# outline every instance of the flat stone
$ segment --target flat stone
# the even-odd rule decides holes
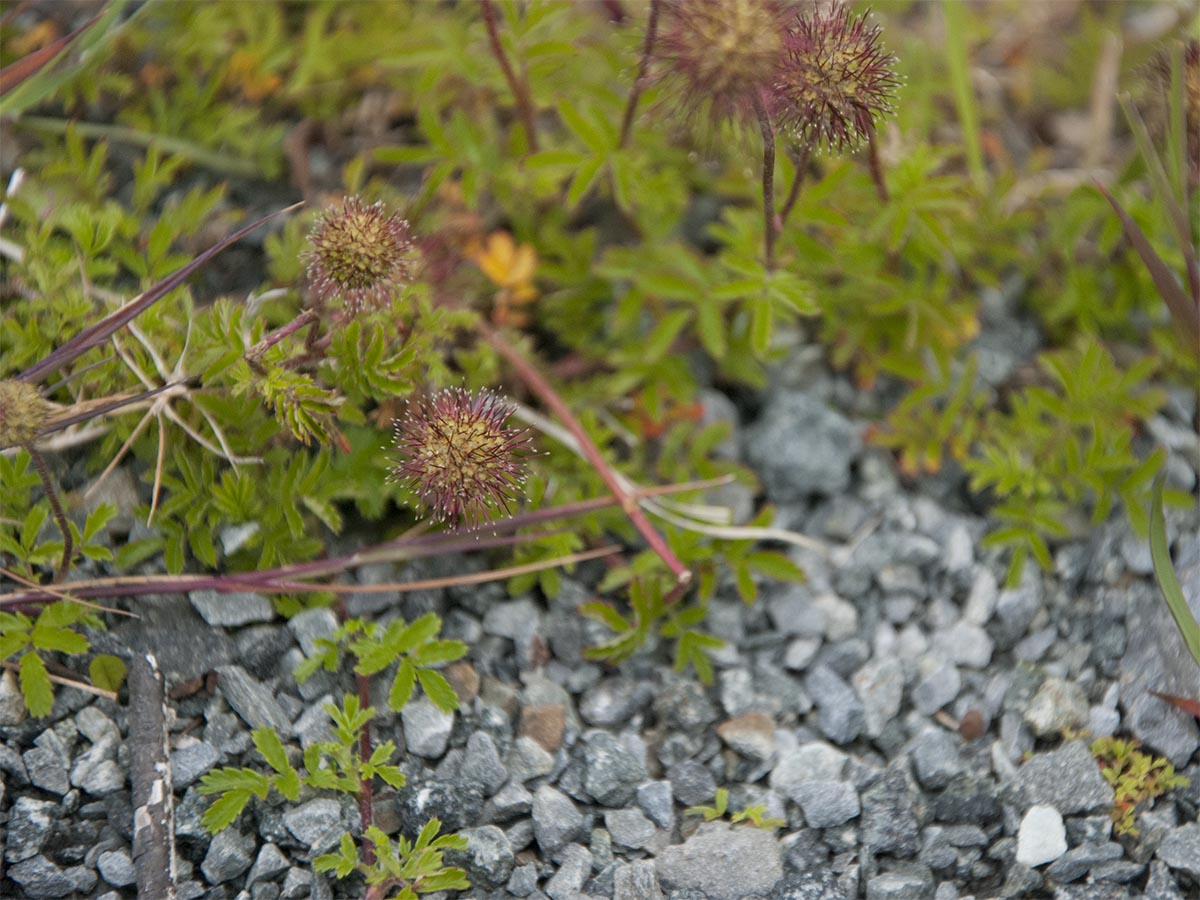
[[[1051,805],[1064,815],[1092,812],[1111,808],[1114,796],[1112,787],[1104,780],[1085,742],[1073,741],[1054,751],[1036,755],[1017,771],[1016,783],[1029,805]]]
[[[421,757],[431,759],[439,758],[445,753],[454,723],[454,713],[444,711],[426,697],[421,697],[406,704],[401,712],[401,716],[406,746],[409,752]]]
[[[772,392],[766,405],[753,425],[746,430],[745,451],[773,503],[790,503],[804,500],[814,494],[830,496],[843,492],[850,483],[850,466],[863,447],[860,430],[842,415],[808,394],[790,390]]]
[[[918,711],[925,715],[931,715],[951,702],[957,697],[961,687],[961,678],[957,669],[952,663],[945,662],[934,669],[918,683],[912,692],[912,699]]]
[[[188,787],[213,768],[220,760],[220,753],[208,742],[202,740],[181,747],[170,754],[170,765],[173,784],[176,790]]]
[[[979,625],[964,621],[960,621],[934,635],[932,642],[934,649],[956,664],[970,668],[981,669],[986,668],[990,663],[994,648],[994,642],[985,630]]]
[[[1121,845],[1114,842],[1089,842],[1073,848],[1047,868],[1046,875],[1055,881],[1061,883],[1067,883],[1083,877],[1095,866],[1101,863],[1119,859],[1124,854]]]
[[[14,863],[31,858],[39,854],[54,830],[54,825],[59,813],[59,805],[53,802],[40,800],[27,796],[21,796],[16,799],[8,813],[6,862]]]
[[[893,763],[886,771],[862,796],[862,813],[861,842],[878,854],[888,854],[903,858],[915,857],[920,849],[918,808],[919,792],[909,777],[902,759]]]
[[[473,731],[468,739],[460,772],[463,778],[479,784],[486,796],[491,796],[502,787],[509,778],[509,774],[502,762],[494,740],[486,731]]]
[[[777,633],[817,639],[817,647],[826,630],[826,612],[817,604],[815,596],[808,586],[801,584],[788,584],[774,590],[766,596],[766,608]]]
[[[554,757],[531,737],[520,737],[514,742],[505,763],[511,778],[515,781],[523,783],[549,774],[554,769]]]
[[[655,863],[659,880],[668,889],[701,891],[711,900],[741,900],[750,896],[767,894],[783,877],[782,853],[779,843],[771,833],[757,828],[732,828],[724,822],[703,823],[685,843],[667,847],[657,856]]]
[[[643,849],[650,845],[656,833],[655,824],[638,809],[628,808],[629,809],[606,810],[604,814],[605,825],[615,844],[632,849]]]
[[[536,890],[538,877],[536,864],[528,863],[515,868],[506,886],[507,893],[517,897],[527,897]]]
[[[675,765],[668,769],[667,774],[675,799],[686,806],[696,805],[710,802],[715,795],[717,788],[716,781],[708,769],[695,760],[689,759]]]
[[[1157,857],[1174,870],[1183,872],[1194,879],[1200,880],[1200,824],[1193,822],[1172,830],[1164,839],[1157,850]]]
[[[837,782],[842,780],[848,759],[845,753],[824,742],[814,741],[782,753],[779,761],[771,773],[769,783],[772,790],[797,802],[799,786],[810,781],[822,781]]]
[[[300,805],[286,809],[283,815],[283,821],[289,832],[303,845],[312,850],[324,850],[331,842],[331,837],[335,845],[344,829],[340,805],[336,800],[326,797],[319,797]]]
[[[1022,820],[1018,832],[1017,861],[1032,868],[1059,859],[1067,850],[1066,832],[1061,813],[1052,806],[1036,805],[1028,810]]]
[[[134,884],[136,880],[136,874],[132,860],[128,851],[124,849],[107,851],[100,853],[96,860],[96,867],[102,877],[106,882],[114,887],[124,887]]]
[[[717,735],[729,748],[748,759],[760,762],[768,759],[776,752],[775,723],[771,717],[761,712],[749,712],[742,715],[722,722],[716,728]]]
[[[302,611],[288,620],[288,627],[292,632],[306,657],[318,655],[321,651],[317,641],[321,639],[332,640],[338,628],[337,619],[333,611],[325,607],[319,607]]]
[[[33,900],[43,900],[43,898],[61,898],[73,893],[75,889],[74,882],[55,864],[39,854],[7,868],[6,877],[21,886],[25,896]]]
[[[495,814],[496,821],[504,822],[521,815],[528,814],[532,807],[532,794],[519,782],[510,781],[493,796],[490,802]]]
[[[930,872],[892,871],[875,876],[868,881],[866,894],[867,900],[928,900],[934,896],[935,883]]]
[[[584,721],[593,726],[602,727],[620,726],[628,722],[636,709],[639,701],[637,684],[630,679],[615,677],[605,679],[585,691],[579,703],[579,712]]]
[[[243,592],[223,593],[213,590],[191,591],[188,596],[193,607],[209,625],[221,627],[236,627],[253,623],[270,622],[275,616],[275,610],[269,598],[260,594]]]
[[[861,807],[858,793],[851,784],[844,782],[811,780],[797,785],[792,796],[803,811],[807,824],[813,828],[828,828],[841,825],[859,815]]]
[[[266,727],[273,729],[281,736],[288,736],[292,734],[291,719],[275,698],[274,692],[255,679],[242,666],[230,665],[217,668],[220,689],[228,704],[251,729]]]

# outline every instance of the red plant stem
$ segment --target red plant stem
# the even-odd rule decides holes
[[[316,311],[312,309],[306,309],[290,322],[267,335],[247,351],[245,356],[248,361],[253,362],[259,360],[272,347],[287,337],[305,327],[316,323],[319,317]],[[312,343],[316,330],[309,334],[306,346]]]
[[[64,544],[60,565],[52,580],[56,583],[61,582],[68,573],[73,552],[73,537],[45,458],[30,442],[23,447],[29,455],[41,479],[57,525],[63,536]]]
[[[794,160],[795,171],[792,183],[787,197],[779,215],[779,222],[781,231],[798,199],[801,187],[807,173],[808,162],[810,154],[810,147],[806,144]]]
[[[575,437],[583,454],[618,501],[622,509],[652,549],[662,560],[675,577],[677,586],[686,586],[692,581],[692,573],[676,556],[642,511],[637,498],[626,490],[595,444],[562,398],[529,361],[497,331],[481,319],[478,326],[483,335],[492,345],[513,367],[519,376]]]
[[[603,4],[611,21],[617,24],[623,23],[625,17],[625,10],[620,0],[603,0]]]
[[[870,172],[881,202],[885,204],[889,202],[889,194],[885,183],[877,146],[875,131],[872,127],[868,135],[868,155]]]
[[[534,113],[527,83],[518,78],[501,44],[498,31],[494,6],[492,0],[481,0],[481,7],[489,38],[491,48],[504,73],[514,97],[528,139],[529,151],[534,154],[539,150],[535,127]]]
[[[631,132],[635,110],[642,90],[656,36],[660,0],[650,0],[650,5],[643,47],[637,75],[632,86],[624,114],[618,145],[618,149],[624,148],[627,142]]]
[[[756,94],[754,98],[754,108],[759,124],[763,142],[763,160],[762,183],[764,218],[764,242],[765,266],[768,271],[773,271],[775,267],[774,249],[776,237],[780,226],[776,219],[774,196],[775,134],[761,96]]]

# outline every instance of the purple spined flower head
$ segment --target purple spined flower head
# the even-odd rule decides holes
[[[775,0],[668,0],[664,7],[663,23],[653,52],[658,62],[656,78],[668,87],[671,98],[690,114],[707,108],[714,117],[746,121],[755,119],[755,102],[772,83],[781,59],[785,18],[782,3]]]
[[[32,445],[48,419],[49,408],[34,385],[15,379],[0,380],[0,449]]]
[[[410,279],[411,232],[407,221],[386,212],[381,203],[367,204],[357,197],[344,198],[340,207],[332,207],[325,211],[309,237],[311,247],[306,256],[310,283],[324,302],[340,302],[349,313],[385,306]]]
[[[515,408],[490,390],[473,393],[461,388],[444,389],[426,398],[410,402],[405,415],[394,423],[394,444],[403,456],[391,472],[392,478],[405,484],[435,520],[475,525],[508,511],[524,481],[524,452],[531,439],[527,430],[506,425]]]
[[[868,24],[867,14],[855,18],[844,5],[826,11],[796,15],[785,30],[783,59],[771,91],[781,127],[815,151],[826,150],[837,152],[854,148],[873,134],[877,120],[893,112],[894,95],[901,82],[894,69],[896,58],[882,47],[879,27]]]

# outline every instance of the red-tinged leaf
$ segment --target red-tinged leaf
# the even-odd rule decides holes
[[[207,249],[169,276],[80,333],[17,376],[19,380],[34,383],[77,358],[88,350],[105,343],[114,333],[180,285],[189,277],[209,262],[219,253],[261,226],[300,207],[303,203],[297,203],[252,222]]]
[[[1166,702],[1171,704],[1195,717],[1200,718],[1200,699],[1190,699],[1173,695],[1164,694],[1156,691],[1150,691],[1153,695]]]
[[[95,24],[103,16],[103,10],[74,31],[56,40],[44,47],[30,53],[0,70],[0,96],[6,95],[27,79],[38,72],[47,65],[81,35]]]

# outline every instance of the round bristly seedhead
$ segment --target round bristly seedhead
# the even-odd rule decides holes
[[[659,63],[657,77],[671,89],[674,98],[690,113],[707,106],[716,117],[728,117],[745,121],[755,118],[755,100],[771,84],[781,57],[784,19],[781,3],[771,0],[671,0],[664,8],[664,22],[653,52]]]
[[[49,412],[47,405],[33,385],[14,379],[0,380],[0,449],[9,447],[30,445],[37,437],[45,423]]]
[[[405,415],[394,423],[394,445],[403,455],[391,472],[392,478],[405,484],[435,520],[477,524],[506,511],[516,499],[516,489],[524,483],[524,451],[531,440],[527,430],[506,426],[514,407],[487,389],[474,394],[462,388],[441,390],[431,396],[410,402]]]
[[[369,307],[381,307],[389,302],[410,277],[411,232],[407,221],[386,212],[381,203],[367,205],[358,197],[344,198],[340,208],[332,207],[323,214],[309,237],[311,247],[306,255],[309,279],[317,294],[326,302],[341,302],[348,311],[357,312]]]
[[[823,13],[797,15],[785,29],[783,59],[771,91],[781,126],[815,151],[852,149],[874,132],[875,121],[893,112],[893,104],[900,81],[894,69],[896,58],[882,47],[879,26],[868,25],[867,14],[855,17],[844,7],[836,7]]]
[[[1200,133],[1200,41],[1192,40],[1185,42],[1181,48],[1163,49],[1155,54],[1148,66],[1149,94],[1147,108],[1147,123],[1157,135],[1165,136],[1169,132],[1170,108],[1173,85],[1173,57],[1177,52],[1181,54],[1182,100],[1183,125],[1187,139],[1189,183],[1194,186],[1200,183],[1200,138],[1194,137]]]

